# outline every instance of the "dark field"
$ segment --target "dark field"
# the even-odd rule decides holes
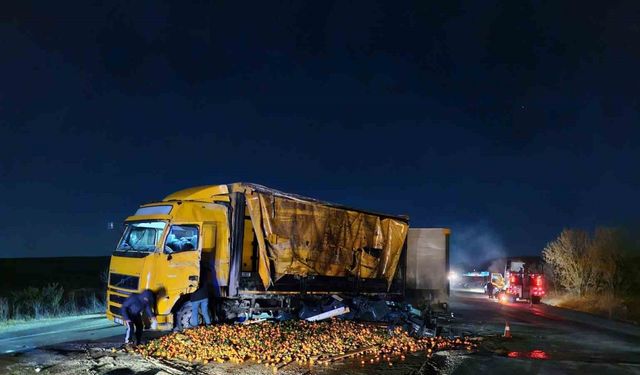
[[[0,296],[9,296],[12,292],[30,287],[42,287],[51,283],[58,283],[67,291],[83,289],[99,290],[104,288],[104,283],[101,279],[108,269],[110,257],[67,257],[45,258],[20,258],[0,259]]]

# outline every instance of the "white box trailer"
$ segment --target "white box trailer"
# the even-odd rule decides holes
[[[410,228],[408,232],[407,241],[406,282],[406,297],[414,304],[428,303],[432,305],[448,303],[450,288],[448,276],[449,270],[450,228]]]

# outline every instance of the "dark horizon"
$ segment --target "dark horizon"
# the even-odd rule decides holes
[[[412,227],[451,227],[453,259],[536,254],[565,227],[638,226],[639,192],[640,86],[640,29],[634,26],[639,12],[634,2],[555,4],[497,2],[490,3],[390,4],[384,2],[260,3],[248,8],[240,4],[206,2],[195,5],[137,2],[56,4],[20,2],[4,3],[0,25],[4,54],[0,61],[0,133],[6,144],[0,150],[0,223],[3,229],[1,257],[109,255],[120,233],[106,229],[109,222],[120,223],[142,203],[159,200],[175,191],[192,186],[247,181],[306,196],[373,211],[409,215]]]

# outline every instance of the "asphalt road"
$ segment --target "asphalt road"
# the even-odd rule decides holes
[[[521,373],[546,374],[589,374],[593,373],[612,374],[640,373],[640,327],[545,305],[530,305],[526,303],[505,304],[497,303],[478,293],[453,292],[450,305],[454,316],[453,333],[484,336],[484,340],[479,353],[450,359],[456,363],[444,363],[440,370],[447,373],[476,375],[480,373],[505,374]],[[0,329],[0,353],[28,352],[36,348],[46,347],[63,348],[70,345],[87,344],[108,347],[120,345],[125,329],[107,320],[101,314],[81,317],[57,319]],[[506,321],[510,325],[513,338],[506,340],[501,338]]]
[[[118,343],[124,333],[124,327],[107,320],[103,314],[82,316],[36,321],[9,327],[0,328],[0,353],[4,354],[18,352],[23,352],[42,347],[73,342],[87,342],[94,341],[107,343]]]
[[[451,300],[451,309],[456,317],[456,325],[462,332],[489,337],[503,334],[506,321],[510,326],[513,338],[506,340],[501,339],[487,340],[484,351],[463,362],[454,372],[458,374],[498,373],[583,374],[599,373],[604,374],[624,374],[633,373],[640,374],[640,326],[608,320],[588,314],[557,308],[542,304],[514,303],[502,304],[476,293],[458,292],[454,293]]]

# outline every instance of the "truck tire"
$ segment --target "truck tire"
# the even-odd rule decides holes
[[[175,320],[174,329],[180,331],[190,327],[190,322],[192,314],[192,306],[190,301],[186,301],[175,314]],[[202,316],[199,313],[199,324],[201,324],[203,320]]]
[[[539,296],[532,296],[531,299],[532,304],[540,304],[541,300],[541,297]]]

